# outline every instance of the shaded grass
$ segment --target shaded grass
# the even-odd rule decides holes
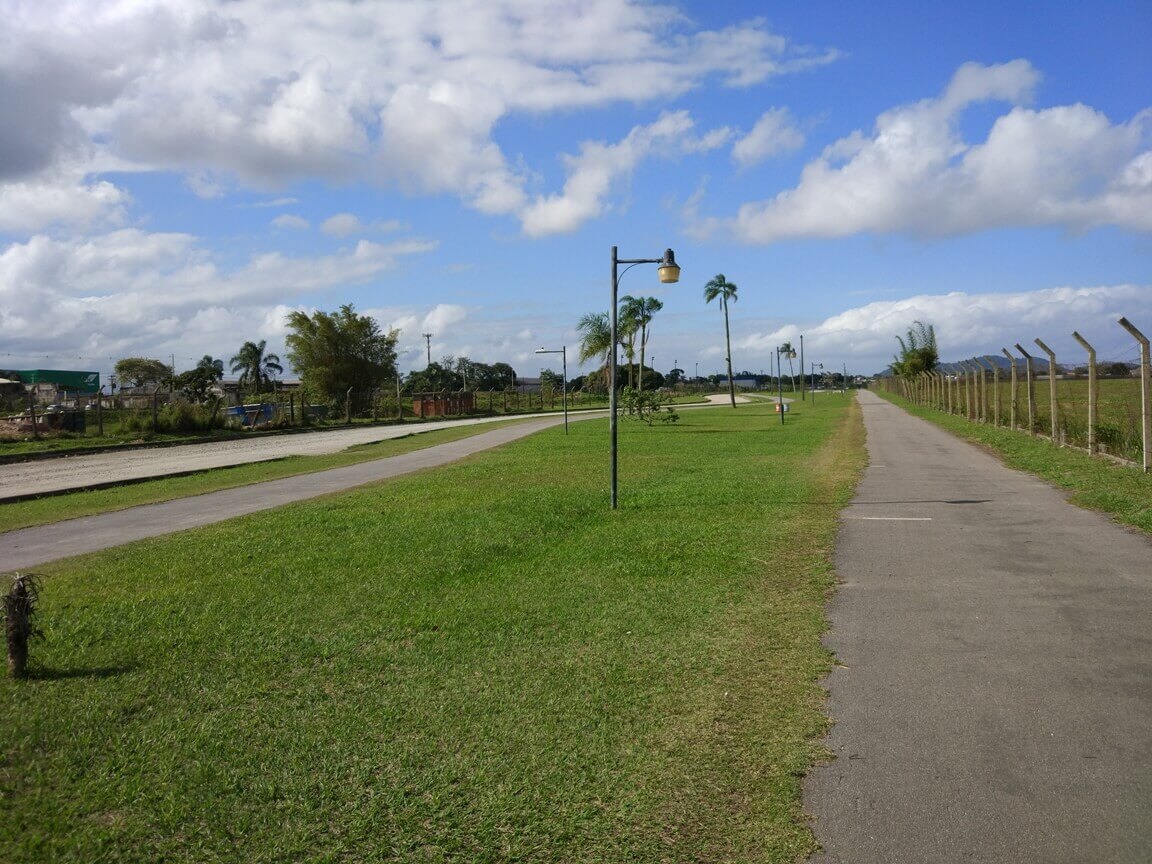
[[[964,418],[914,404],[900,396],[877,390],[877,394],[900,406],[912,414],[927,420],[998,455],[1010,467],[1030,472],[1067,491],[1070,503],[1106,513],[1119,522],[1152,534],[1152,475],[1146,475],[1137,467],[1119,464],[1101,457],[1091,457],[1083,450],[1054,446],[1049,440],[1030,436],[1025,432],[969,422]]]
[[[8,531],[176,499],[395,456],[483,433],[517,421],[511,420],[423,432],[416,428],[407,436],[365,445],[357,445],[336,453],[316,456],[301,456],[208,470],[184,476],[175,476],[100,489],[45,496],[35,499],[0,504],[0,530]]]
[[[827,653],[820,643],[837,511],[847,502],[862,461],[862,430],[854,399],[799,408],[782,428],[763,408],[688,411],[674,428],[620,424],[621,510],[608,511],[605,422],[593,421],[546,432],[456,465],[46,567],[42,606],[47,642],[36,650],[33,681],[0,683],[7,719],[0,736],[0,861],[791,861],[815,848],[800,811],[800,778],[818,754]]]

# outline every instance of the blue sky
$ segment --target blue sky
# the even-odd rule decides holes
[[[477,0],[398,2],[32,2],[0,0],[5,28],[0,33],[0,367],[109,370],[121,356],[173,357],[179,372],[206,354],[228,359],[248,339],[283,355],[286,312],[354,306],[400,332],[401,371],[424,367],[426,331],[434,354],[510,363],[524,376],[539,372],[538,346],[576,348],[579,316],[608,308],[611,245],[624,257],[658,257],[671,246],[683,270],[680,284],[661,287],[651,266],[624,275],[620,291],[662,299],[649,347],[657,369],[709,373],[723,369],[722,312],[702,301],[704,283],[720,272],[740,287],[731,311],[734,366],[768,371],[777,345],[804,335],[807,360],[862,374],[880,370],[916,319],[934,324],[943,359],[959,359],[1042,338],[1064,359],[1079,361],[1073,328],[1095,343],[1101,359],[1135,359],[1136,346],[1114,321],[1123,314],[1152,335],[1152,9],[1147,2],[788,3]]]

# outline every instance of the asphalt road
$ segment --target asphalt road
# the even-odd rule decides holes
[[[339,452],[350,447],[456,426],[497,422],[509,418],[502,416],[401,425],[355,426],[300,433],[237,439],[233,440],[62,457],[0,466],[0,500],[88,488],[296,456],[318,455]]]
[[[211,493],[32,528],[0,533],[0,571],[24,570],[55,560],[208,524],[444,464],[563,423],[563,415],[554,415],[509,425],[459,440],[388,458]],[[597,415],[584,414],[581,419]]]
[[[836,759],[810,773],[805,784],[805,806],[824,851],[810,860],[858,864],[916,862],[1002,862],[1048,864],[1091,862],[1152,862],[1152,541],[1067,503],[1060,492],[1033,477],[1007,469],[990,456],[869,393],[861,392],[870,462],[855,499],[843,515],[835,562],[842,583],[830,607],[829,645],[840,663],[828,680],[833,728],[828,744]]]

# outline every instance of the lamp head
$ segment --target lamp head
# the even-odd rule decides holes
[[[665,251],[663,259],[658,268],[659,279],[661,283],[675,283],[679,281],[680,268],[676,263],[674,257],[674,252],[670,248]]]

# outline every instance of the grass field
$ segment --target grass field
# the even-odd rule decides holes
[[[862,460],[862,428],[854,400],[831,398],[796,408],[782,427],[767,406],[687,411],[676,425],[621,424],[620,511],[607,509],[606,422],[575,423],[567,439],[558,428],[446,468],[44,568],[43,623],[47,638],[33,647],[34,678],[0,683],[5,719],[0,736],[0,860],[71,862],[795,861],[815,845],[799,808],[799,780],[820,751],[827,652],[820,645],[837,513],[849,498]]]
[[[1131,460],[1139,460],[1141,452],[1141,397],[1139,380],[1134,378],[1119,379],[1099,379],[1098,384],[1098,411],[1096,437],[1101,452]],[[1084,379],[1057,379],[1056,388],[1058,437],[1064,444],[1087,447],[1089,396],[1088,380]],[[986,377],[988,391],[984,411],[988,424],[998,415],[1001,426],[1010,426],[1012,414],[1011,386],[1007,374],[1002,374],[998,386],[989,373]],[[1048,379],[1034,381],[1034,406],[1032,427],[1038,434],[1051,435],[1051,396]],[[1021,371],[1015,405],[1016,424],[1022,429],[1028,429],[1028,400],[1025,380]],[[962,384],[958,387],[952,383],[952,405],[954,413],[963,414],[967,409],[968,396]],[[978,411],[977,386],[973,384],[971,397],[974,411]]]

